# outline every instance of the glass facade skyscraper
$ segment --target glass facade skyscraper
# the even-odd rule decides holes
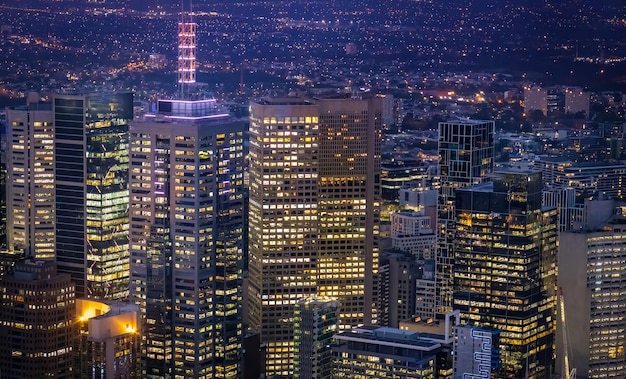
[[[499,346],[502,360],[502,369],[497,378],[550,378],[553,372],[553,362],[556,320],[556,260],[557,208],[542,208],[542,184],[540,172],[524,171],[512,171],[495,173],[492,182],[456,190],[456,227],[454,257],[454,308],[461,311],[462,323],[491,330],[500,330]]]
[[[439,166],[441,178],[441,185],[438,202],[437,238],[436,269],[436,313],[449,313],[452,309],[452,288],[453,282],[455,219],[455,191],[460,188],[488,181],[493,168],[495,122],[461,119],[439,123],[439,144],[438,148],[440,159]]]
[[[56,210],[56,254],[59,272],[69,273],[76,284],[77,296],[107,299],[122,299],[127,297],[129,280],[128,216],[128,124],[133,118],[133,95],[129,93],[78,95],[56,95],[53,100],[55,132]]]

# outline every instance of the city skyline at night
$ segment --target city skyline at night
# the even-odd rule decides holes
[[[626,294],[620,275],[625,272],[626,103],[626,5],[616,0],[575,0],[561,4],[537,0],[394,0],[238,0],[20,0],[0,6],[0,334],[6,341],[0,349],[0,377],[272,379],[328,379],[355,378],[458,379],[470,377],[548,379],[595,379],[626,376],[626,343],[623,318]]]

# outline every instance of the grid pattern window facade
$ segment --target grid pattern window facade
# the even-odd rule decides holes
[[[438,202],[438,236],[436,261],[437,265],[437,294],[436,304],[438,312],[446,313],[452,310],[452,291],[454,256],[453,252],[455,227],[455,219],[454,202],[456,189],[466,186],[486,182],[493,169],[494,143],[494,135],[495,123],[491,121],[460,120],[453,122],[439,123],[439,153],[440,159],[439,166],[441,178],[441,187]]]
[[[9,126],[7,146],[8,170],[7,202],[8,254],[27,255],[40,259],[50,259],[55,257],[55,228],[54,224],[55,204],[54,179],[54,131],[53,114],[51,104],[36,103],[23,107],[9,108],[7,113]]]
[[[293,371],[293,319],[294,305],[299,299],[315,294],[317,287],[318,193],[319,116],[317,106],[309,103],[267,104],[252,103],[251,107],[250,126],[250,169],[249,234],[250,320],[252,327],[261,332],[261,338],[267,345],[266,368],[269,375],[290,375]]]
[[[177,378],[237,378],[240,374],[240,354],[242,341],[241,294],[243,239],[243,124],[224,119],[157,122],[138,122],[131,127],[131,167],[130,171],[131,221],[131,298],[139,305],[145,320],[146,335],[143,353],[146,358],[144,375],[150,378],[172,377]]]

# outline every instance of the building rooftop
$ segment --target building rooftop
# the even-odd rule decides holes
[[[401,344],[408,348],[425,351],[430,351],[441,347],[440,343],[433,340],[434,335],[398,329],[389,327],[373,325],[363,325],[335,335],[335,339],[340,340],[365,340],[383,344]]]
[[[316,105],[312,100],[306,98],[294,97],[276,98],[266,97],[268,98],[263,98],[255,100],[253,102],[260,105],[282,105],[289,106],[304,105],[302,106],[311,105]]]

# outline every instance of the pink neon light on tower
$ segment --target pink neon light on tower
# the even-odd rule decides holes
[[[197,25],[193,20],[192,11],[192,1],[188,0],[188,7],[185,6],[186,0],[181,0],[181,13],[180,20],[178,24],[178,80],[179,90],[181,98],[187,97],[187,89],[189,85],[196,82],[196,53],[197,39],[196,35]]]

